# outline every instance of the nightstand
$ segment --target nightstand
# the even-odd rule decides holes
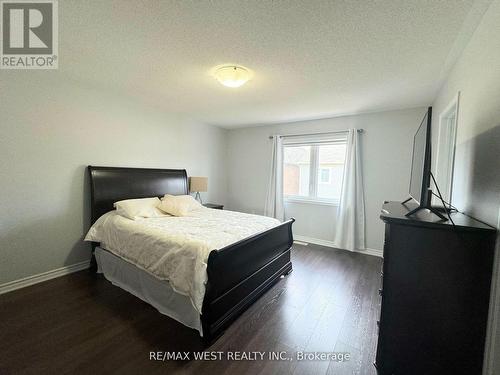
[[[202,205],[208,208],[223,210],[223,208],[224,206],[220,204],[206,203]]]

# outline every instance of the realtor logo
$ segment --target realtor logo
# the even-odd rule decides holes
[[[58,69],[58,25],[57,0],[1,0],[0,4],[2,25],[1,32],[2,37],[0,59],[0,68],[5,69]]]

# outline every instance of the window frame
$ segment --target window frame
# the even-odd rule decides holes
[[[293,140],[283,143],[283,153],[287,147],[310,146],[309,191],[309,196],[293,195],[287,195],[283,194],[284,202],[287,203],[294,203],[313,204],[333,206],[338,206],[340,203],[340,198],[334,199],[322,198],[317,196],[318,192],[319,178],[320,169],[319,164],[319,147],[322,145],[347,144],[347,136],[337,136],[333,138],[323,139],[315,139],[299,141],[293,141]],[[331,168],[323,168],[330,170],[329,175],[329,183],[331,183]],[[284,176],[285,168],[282,168]],[[345,166],[345,155],[344,157],[344,168]],[[283,157],[283,167],[285,162]]]

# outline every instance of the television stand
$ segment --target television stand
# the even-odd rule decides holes
[[[400,202],[404,205],[409,202],[414,198],[410,197],[408,198],[402,202]]]
[[[422,206],[420,205],[413,209],[411,209],[405,204],[413,200],[413,199],[414,198],[410,197],[400,203],[409,209],[409,212],[408,212],[404,215],[408,217],[415,214],[421,210],[427,209],[428,210],[437,216],[443,221],[448,221],[448,218],[443,215],[442,212],[447,212],[437,208],[436,207],[432,207],[430,204]]]
[[[431,206],[427,207],[425,207],[419,206],[404,215],[408,217],[415,214],[421,210],[425,210],[426,209],[428,210],[437,216],[443,221],[448,221],[448,218],[444,216],[441,212],[441,211],[436,208]]]

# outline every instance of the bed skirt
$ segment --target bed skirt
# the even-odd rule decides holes
[[[98,268],[98,273],[102,273],[106,279],[115,285],[125,290],[154,307],[161,313],[174,319],[188,327],[198,330],[201,337],[203,335],[200,315],[194,307],[188,297],[175,292],[167,281],[158,279],[121,258],[100,247],[96,247],[95,252],[95,256]]]

